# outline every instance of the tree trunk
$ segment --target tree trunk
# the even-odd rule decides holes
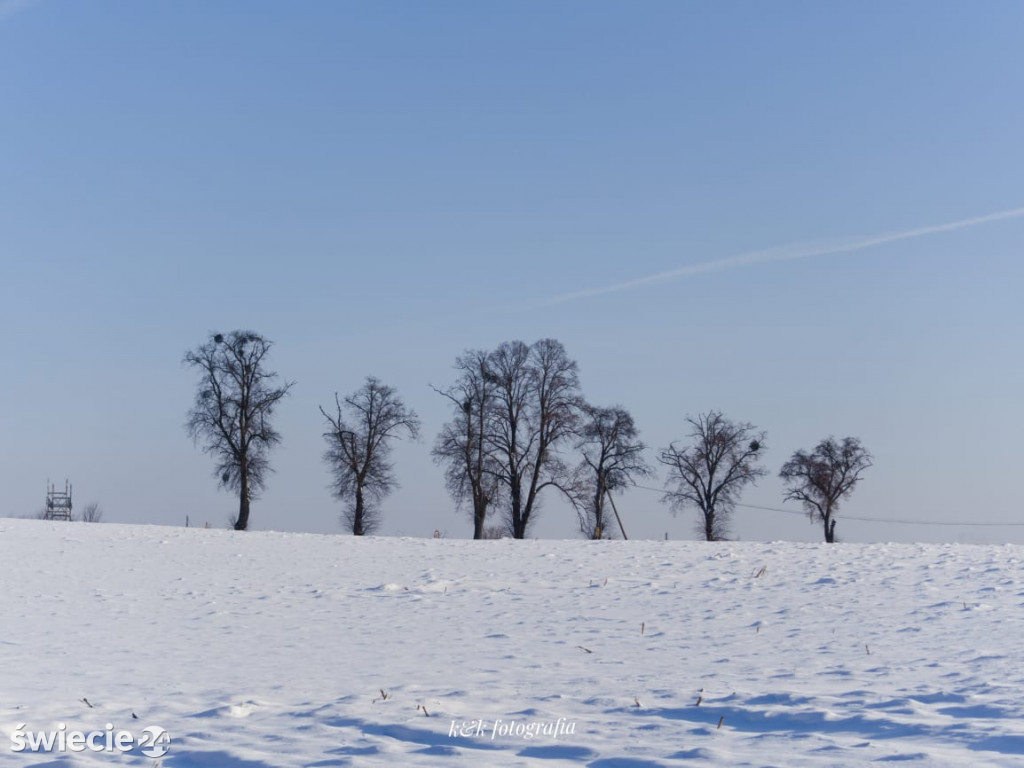
[[[484,539],[484,528],[486,516],[487,501],[477,498],[474,501],[474,514],[473,518],[474,526],[473,540]]]
[[[522,505],[521,490],[517,481],[511,486],[511,496],[513,532],[514,539],[525,539],[525,521],[522,515]]]
[[[357,487],[356,492],[356,504],[353,522],[353,535],[360,536],[364,535],[364,501],[362,487]]]
[[[836,521],[830,514],[824,517],[824,525],[825,539],[826,543],[835,543],[835,535],[834,530],[836,525]]]
[[[241,466],[240,491],[239,500],[239,512],[234,527],[235,530],[243,531],[247,530],[250,508],[250,498],[248,471],[246,463],[243,462]]]
[[[590,538],[594,540],[601,539],[604,531],[604,510],[603,506],[604,496],[604,486],[602,482],[599,482],[597,491],[594,500],[594,529],[591,531]]]
[[[713,512],[705,511],[704,515],[705,519],[705,531],[706,541],[715,541],[714,526],[714,516]]]

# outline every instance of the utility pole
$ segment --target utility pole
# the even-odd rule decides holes
[[[606,489],[605,493],[609,501],[610,502],[624,540],[628,540],[628,537],[625,531],[620,517],[610,491]]]

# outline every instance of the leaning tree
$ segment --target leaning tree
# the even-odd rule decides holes
[[[861,444],[859,438],[847,437],[840,442],[831,436],[818,444],[811,453],[799,449],[782,467],[779,475],[788,488],[785,499],[801,502],[813,522],[822,522],[826,543],[835,543],[835,516],[841,500],[851,495],[865,470],[872,466],[872,456]]]
[[[319,407],[329,426],[324,436],[328,446],[323,456],[332,476],[332,489],[335,497],[346,504],[342,517],[356,536],[372,533],[380,524],[379,502],[398,486],[391,457],[392,441],[404,434],[414,439],[419,437],[419,420],[415,412],[405,406],[395,389],[370,376],[356,392],[342,399],[335,395],[336,412],[330,413]]]
[[[582,406],[583,420],[578,432],[576,447],[582,458],[576,469],[573,490],[574,501],[580,520],[581,531],[591,539],[609,538],[612,529],[607,520],[607,501],[610,494],[633,484],[635,479],[650,476],[651,470],[643,456],[646,446],[638,438],[638,432],[631,414],[620,406],[598,407],[587,404]]]
[[[674,443],[660,453],[659,461],[670,468],[663,499],[675,511],[694,506],[703,514],[699,529],[707,541],[721,540],[728,536],[728,521],[744,487],[767,474],[767,470],[757,464],[765,446],[766,433],[758,430],[751,424],[730,421],[719,410],[689,418],[691,445],[681,448]]]
[[[233,526],[237,530],[246,530],[249,522],[250,503],[264,486],[270,470],[269,450],[281,441],[281,436],[272,426],[272,417],[276,406],[295,383],[280,381],[276,373],[266,369],[266,359],[273,343],[253,331],[236,330],[226,334],[212,333],[206,343],[185,354],[183,363],[199,371],[200,376],[193,406],[188,414],[186,429],[195,442],[204,442],[203,450],[215,458],[215,473],[222,487],[239,494],[239,510]]]

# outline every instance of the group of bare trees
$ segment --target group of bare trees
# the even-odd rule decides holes
[[[485,538],[489,511],[497,507],[501,527],[514,538],[523,538],[539,506],[540,493],[547,487],[557,491],[570,501],[578,513],[581,531],[590,538],[607,538],[615,527],[609,523],[608,506],[616,517],[613,494],[652,474],[632,416],[622,406],[600,407],[586,403],[580,392],[577,367],[557,340],[543,339],[530,346],[519,341],[503,343],[493,351],[471,350],[456,359],[456,383],[438,391],[452,403],[452,417],[439,434],[433,450],[435,461],[445,465],[447,486],[456,503],[471,507],[475,538]],[[688,418],[690,444],[683,446],[673,443],[658,453],[658,461],[669,469],[663,500],[676,512],[692,507],[701,512],[700,533],[709,541],[727,538],[730,518],[744,489],[769,473],[759,462],[765,450],[766,433],[747,423],[730,421],[718,410]],[[835,541],[835,514],[840,500],[850,495],[872,458],[855,437],[838,442],[830,436],[809,453],[797,450],[779,474],[787,486],[786,499],[800,501],[813,519],[823,521],[827,542]],[[562,454],[569,445],[579,458],[573,467]]]
[[[579,516],[581,532],[594,539],[610,535],[607,509],[613,493],[650,474],[632,417],[622,406],[598,407],[585,402],[580,389],[577,363],[569,358],[561,342],[543,338],[530,346],[520,341],[505,342],[493,350],[470,350],[456,360],[457,381],[448,388],[435,390],[452,402],[452,419],[443,426],[432,451],[436,462],[444,465],[448,490],[458,504],[471,507],[475,539],[494,534],[495,526],[487,527],[488,511],[497,508],[498,527],[513,538],[524,538],[540,507],[541,494],[547,489],[571,501]],[[576,451],[578,464],[566,460],[565,448]]]
[[[765,448],[766,432],[757,430],[752,424],[731,421],[718,411],[712,411],[689,419],[691,444],[681,449],[674,443],[659,454],[659,461],[669,467],[668,487],[664,499],[676,511],[690,507],[700,510],[702,534],[709,541],[727,538],[729,521],[744,488],[769,473],[758,462]],[[779,475],[786,487],[785,500],[800,501],[812,520],[823,523],[826,542],[835,543],[836,514],[841,500],[850,496],[866,469],[872,465],[872,457],[856,437],[848,437],[838,442],[833,436],[823,440],[811,451],[797,450],[782,467]]]
[[[499,530],[515,538],[525,538],[547,491],[565,497],[577,511],[581,531],[591,539],[610,537],[616,524],[625,536],[614,504],[613,495],[653,474],[632,415],[621,406],[599,407],[586,402],[581,393],[577,366],[557,339],[542,339],[530,345],[517,341],[504,342],[492,350],[469,350],[455,360],[455,383],[436,391],[451,403],[451,417],[437,437],[432,450],[435,462],[444,466],[446,485],[455,502],[472,513],[474,539],[493,538]],[[272,426],[273,411],[294,385],[266,368],[271,342],[250,330],[211,334],[207,342],[186,353],[183,361],[201,375],[187,423],[188,432],[215,460],[215,473],[222,487],[238,494],[239,510],[233,526],[239,531],[248,528],[251,501],[265,485],[270,468],[269,451],[282,440]],[[324,459],[330,472],[332,493],[344,506],[343,519],[354,535],[371,534],[380,524],[380,503],[397,485],[391,454],[394,439],[419,437],[420,421],[393,389],[371,376],[353,394],[335,397],[333,409],[319,408],[326,422]],[[690,427],[688,445],[671,444],[656,455],[668,472],[663,500],[676,512],[693,507],[700,512],[700,531],[708,541],[727,538],[730,518],[745,488],[769,473],[760,463],[767,435],[749,423],[733,422],[717,410],[686,419]],[[827,438],[809,452],[797,450],[781,469],[787,500],[800,501],[812,519],[823,523],[826,541],[834,542],[838,503],[850,495],[872,459],[856,438]]]
[[[445,465],[447,486],[457,503],[471,505],[474,524],[474,538],[483,538],[489,508],[500,504],[501,524],[513,538],[524,538],[539,507],[542,492],[548,488],[558,489],[571,498],[569,470],[558,449],[576,435],[582,401],[576,363],[569,358],[560,342],[544,338],[530,346],[520,341],[504,342],[492,351],[470,350],[456,360],[457,380],[449,389],[437,390],[453,404],[453,418],[443,426],[432,451],[436,461]]]
[[[251,502],[264,487],[270,470],[269,451],[282,440],[271,424],[276,407],[294,385],[268,369],[266,359],[273,343],[255,332],[235,330],[227,334],[213,333],[205,343],[185,354],[184,363],[199,372],[199,384],[186,424],[189,435],[215,458],[215,473],[222,487],[239,495],[239,511],[232,524],[236,530],[248,529]],[[320,407],[328,428],[323,434],[328,446],[323,456],[331,474],[333,495],[344,504],[343,518],[355,535],[369,534],[379,525],[379,502],[397,486],[390,457],[391,442],[402,433],[417,438],[420,424],[414,411],[407,409],[393,388],[370,376],[356,392],[342,398],[335,394],[335,408],[330,412]]]

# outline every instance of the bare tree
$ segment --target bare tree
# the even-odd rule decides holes
[[[576,508],[580,518],[581,531],[592,539],[610,538],[612,528],[607,521],[607,495],[632,484],[635,478],[648,477],[652,470],[642,456],[647,447],[638,439],[638,431],[630,414],[620,406],[604,408],[587,404],[582,407],[584,419],[576,445],[582,457],[575,474],[574,494],[577,498]]]
[[[97,523],[102,521],[103,516],[103,512],[98,503],[96,502],[90,502],[84,507],[79,519],[81,522]]]
[[[689,417],[691,446],[680,448],[674,443],[660,453],[659,461],[670,468],[666,484],[668,489],[663,498],[676,511],[692,506],[700,510],[703,517],[699,529],[708,542],[727,538],[729,519],[744,487],[767,474],[767,470],[757,464],[765,445],[766,433],[758,430],[751,424],[730,421],[719,411],[710,411],[695,418]]]
[[[538,507],[539,493],[550,485],[564,489],[568,472],[556,449],[572,434],[578,417],[580,401],[577,363],[569,359],[562,344],[555,339],[542,339],[529,346],[520,341],[504,342],[488,356],[487,377],[495,386],[495,405],[487,436],[488,451],[496,463],[494,472],[508,496],[505,523],[514,538],[523,539]]]
[[[266,359],[273,343],[253,331],[236,330],[227,334],[213,333],[206,343],[186,353],[183,362],[199,371],[200,378],[193,406],[188,415],[186,427],[193,441],[204,441],[204,451],[213,456],[216,462],[215,474],[223,488],[239,493],[239,511],[234,526],[235,530],[246,530],[249,522],[250,504],[264,486],[270,470],[269,451],[282,440],[270,422],[275,408],[293,386],[293,382],[278,382],[277,374],[266,369]]]
[[[460,374],[455,384],[445,390],[436,390],[453,404],[454,418],[445,424],[437,438],[432,452],[435,462],[446,464],[446,486],[458,506],[470,503],[474,529],[473,539],[485,538],[485,523],[488,510],[498,496],[500,487],[493,458],[488,454],[487,431],[495,403],[495,383],[487,374],[488,353],[480,350],[472,350],[457,358],[455,367]]]
[[[371,534],[379,525],[379,502],[398,485],[390,458],[392,441],[404,433],[415,440],[419,435],[419,419],[414,411],[407,409],[395,390],[370,375],[360,389],[341,400],[335,394],[336,414],[331,414],[319,407],[330,428],[323,435],[329,446],[323,455],[333,478],[331,486],[335,497],[346,505],[343,517],[354,535]]]
[[[819,443],[810,454],[800,449],[782,466],[779,476],[787,486],[786,500],[800,501],[812,520],[823,524],[826,543],[835,543],[835,516],[841,500],[851,495],[865,470],[872,466],[872,457],[856,437],[846,437],[839,443],[831,436]]]

